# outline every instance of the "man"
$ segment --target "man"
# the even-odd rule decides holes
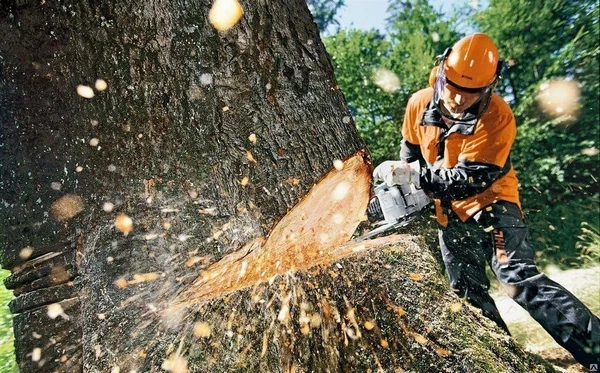
[[[499,281],[515,301],[530,313],[559,344],[571,352],[575,359],[590,370],[592,364],[598,364],[600,355],[600,320],[580,301],[563,287],[539,272],[534,262],[534,254],[528,238],[528,229],[523,220],[518,193],[518,181],[509,156],[516,134],[515,118],[509,106],[493,92],[501,70],[497,48],[491,38],[480,32],[462,39],[444,53],[439,64],[432,72],[430,87],[416,92],[409,100],[402,129],[401,161],[386,161],[376,168],[373,175],[376,180],[383,180],[390,185],[415,183],[434,198],[439,229],[440,246],[452,288],[508,333],[508,329],[488,291],[490,284],[486,276],[485,263],[489,263]]]

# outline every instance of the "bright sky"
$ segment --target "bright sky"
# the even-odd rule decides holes
[[[381,30],[384,26],[387,15],[388,0],[345,0],[345,6],[340,9],[337,18],[342,28],[347,28],[352,27],[362,29],[366,29],[377,28]],[[443,13],[449,11],[453,5],[459,3],[459,0],[430,0],[430,2],[436,10],[441,10]]]

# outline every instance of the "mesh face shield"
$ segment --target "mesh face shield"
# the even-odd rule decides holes
[[[443,116],[450,120],[459,120],[466,121],[479,118],[485,111],[489,104],[497,79],[487,86],[482,88],[468,88],[462,87],[449,80],[444,73],[444,67],[445,61],[442,61],[438,70],[438,74],[434,86],[434,102],[436,107]],[[476,96],[474,103],[459,113],[452,113],[448,106],[444,104],[444,100],[446,89],[464,96],[462,97],[471,97]]]

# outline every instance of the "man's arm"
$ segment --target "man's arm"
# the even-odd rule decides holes
[[[406,108],[401,129],[402,136],[400,154],[400,159],[410,163],[419,160],[421,167],[424,167],[426,163],[421,151],[419,138],[417,129],[419,126],[418,116],[420,112],[420,107],[417,99],[414,95],[409,98]]]
[[[504,167],[500,167],[494,164],[490,164],[478,162],[461,161],[454,167],[449,169],[443,168],[436,169],[428,168],[423,168],[421,172],[421,187],[430,192],[437,198],[444,200],[461,200],[480,193],[486,189],[495,181],[502,177],[510,168],[510,161],[508,158]]]
[[[418,160],[422,167],[425,163],[419,144],[413,144],[406,140],[407,139],[402,139],[401,144],[400,159],[406,161],[407,163],[411,163]]]
[[[475,133],[469,137],[461,152],[457,165],[451,168],[435,167],[421,169],[421,187],[430,192],[437,198],[444,200],[461,200],[483,192],[494,182],[505,175],[511,168],[509,154],[516,135],[516,124],[512,111],[501,103],[495,114],[482,119],[481,127],[477,129]]]

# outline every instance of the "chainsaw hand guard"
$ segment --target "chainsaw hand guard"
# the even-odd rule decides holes
[[[372,223],[384,220],[385,218],[378,197],[374,196],[376,197],[374,197],[370,199],[367,211],[367,215],[368,221]]]

